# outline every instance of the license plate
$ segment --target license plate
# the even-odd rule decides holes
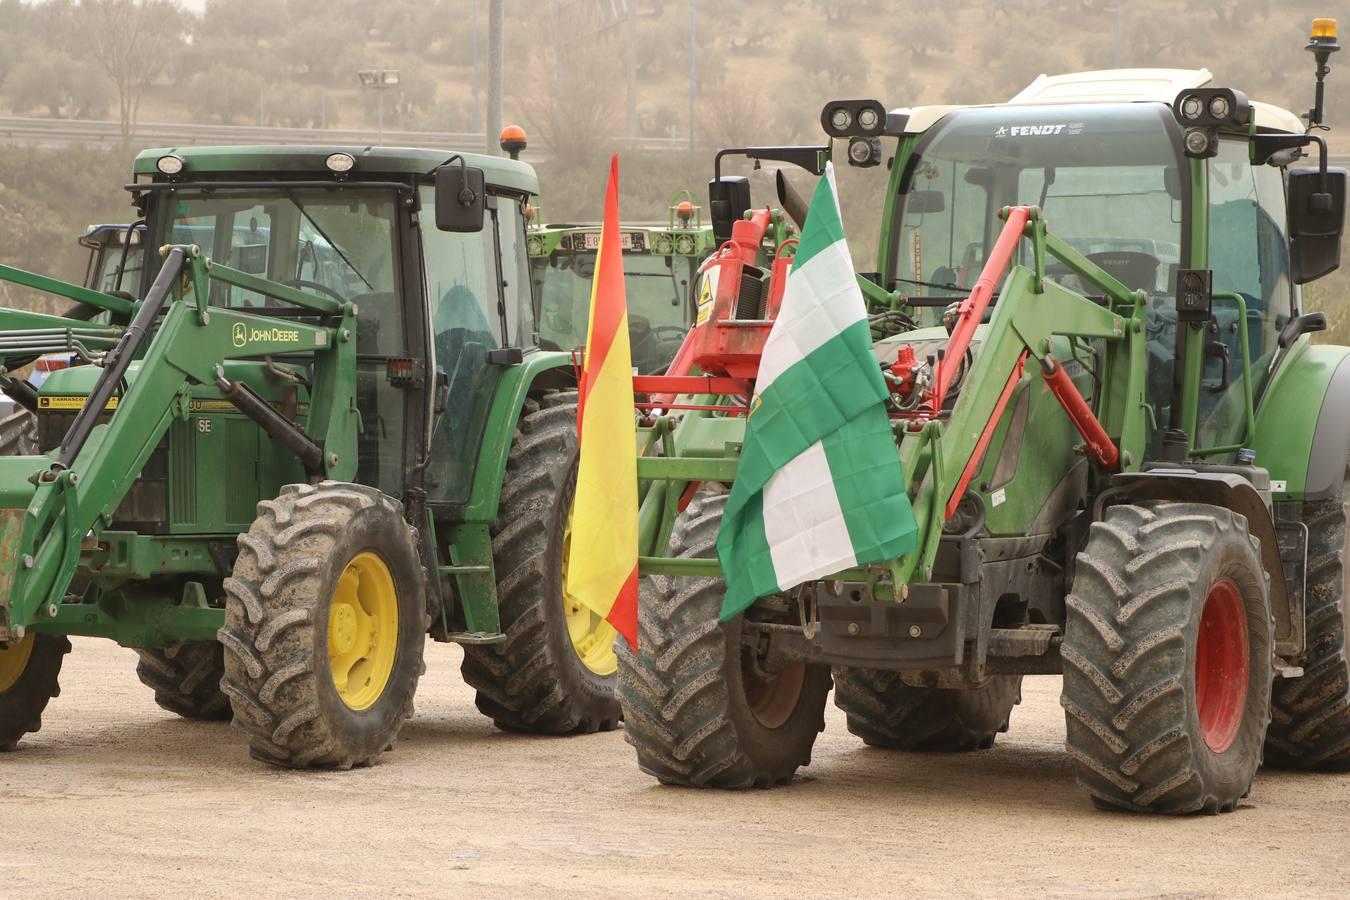
[[[621,231],[619,234],[621,250],[627,252],[638,252],[645,251],[645,235],[640,232]],[[587,251],[594,251],[599,249],[601,238],[601,232],[582,232],[582,248]]]

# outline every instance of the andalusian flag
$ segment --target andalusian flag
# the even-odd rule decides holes
[[[738,615],[757,598],[864,563],[882,561],[915,549],[917,525],[907,497],[898,453],[883,402],[889,393],[873,351],[866,309],[843,233],[832,165],[828,165],[814,195],[788,279],[781,310],[764,347],[738,470],[716,544],[726,583],[722,619]]]
[[[580,398],[578,430],[581,448],[574,504],[566,592],[605,619],[637,649],[638,552],[638,515],[635,424],[631,358],[618,213],[618,155],[611,160],[600,244],[594,271]]]

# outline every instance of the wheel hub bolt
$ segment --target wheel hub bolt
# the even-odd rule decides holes
[[[917,638],[922,635],[922,628],[918,625],[911,625],[908,632],[910,637]]]

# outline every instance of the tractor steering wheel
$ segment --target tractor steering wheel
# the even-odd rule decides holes
[[[328,296],[340,303],[346,303],[347,299],[332,289],[320,283],[302,279],[292,279],[281,283],[286,286],[298,289],[309,289]]]
[[[655,325],[651,327],[653,335],[660,340],[663,333],[673,332],[673,337],[669,340],[682,341],[688,330],[682,326],[668,325]]]

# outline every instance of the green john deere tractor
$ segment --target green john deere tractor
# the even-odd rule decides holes
[[[191,718],[233,718],[259,759],[287,767],[367,765],[393,743],[412,708],[426,637],[464,644],[463,675],[478,691],[478,707],[504,729],[559,734],[615,728],[613,630],[563,595],[563,563],[576,451],[574,374],[569,354],[538,349],[523,209],[539,188],[532,168],[517,161],[432,150],[242,147],[147,151],[136,160],[131,191],[150,248],[141,277],[110,291],[102,278],[86,287],[0,266],[1,278],[75,301],[67,317],[0,309],[0,387],[37,414],[39,451],[0,458],[0,746],[10,747],[40,724],[72,635],[104,636],[141,651],[140,673],[165,708]],[[60,353],[89,363],[55,371],[37,390],[11,375],[41,355]]]
[[[826,147],[755,149],[755,156],[798,162],[817,174],[838,139],[851,165],[874,171],[886,199],[877,242],[878,272],[859,274],[890,395],[887,407],[919,532],[915,553],[850,569],[758,602],[716,628],[724,590],[714,546],[753,393],[735,391],[724,343],[710,338],[694,355],[712,394],[680,397],[642,431],[663,452],[641,456],[641,640],[636,653],[620,648],[620,703],[640,767],[664,783],[730,788],[780,784],[809,760],[831,684],[851,731],[876,748],[930,751],[980,750],[1007,728],[1025,675],[1062,673],[1068,754],[1082,786],[1098,805],[1164,813],[1229,811],[1248,793],[1260,763],[1300,769],[1350,769],[1350,530],[1350,348],[1310,343],[1327,320],[1302,304],[1300,287],[1338,267],[1347,173],[1327,167],[1323,139],[1295,115],[1209,84],[1208,71],[1134,70],[1041,78],[1005,105],[887,109],[876,101],[832,101],[822,113]],[[746,179],[726,175],[711,183],[713,217],[751,207]],[[708,324],[742,332],[757,326],[730,290]],[[1319,89],[1310,124],[1321,125],[1321,81],[1336,36],[1321,22],[1308,48],[1317,55]],[[747,263],[738,273],[739,291],[772,285],[772,275]]]
[[[714,248],[711,228],[703,223],[700,209],[685,191],[670,203],[668,222],[662,225],[622,225],[621,234],[633,364],[640,374],[663,373],[674,359],[694,321],[695,305],[693,290],[700,264]],[[599,225],[553,224],[531,228],[528,240],[534,289],[540,308],[539,324],[541,344],[567,350],[584,345],[588,321],[591,285],[600,235]]]

